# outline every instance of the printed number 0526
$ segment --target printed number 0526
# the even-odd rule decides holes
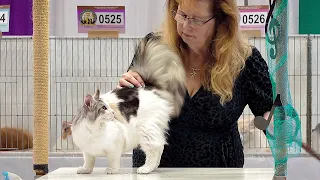
[[[265,23],[265,15],[263,14],[251,14],[249,15],[245,14],[242,16],[242,20],[243,24],[256,24]]]

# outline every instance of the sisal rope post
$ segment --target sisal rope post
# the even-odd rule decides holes
[[[33,158],[33,168],[37,176],[41,176],[48,173],[48,150],[49,152],[48,144],[49,140],[48,127],[48,87],[49,79],[48,75],[49,63],[49,20],[49,0],[33,0],[33,46],[34,68],[34,108],[33,112],[34,126]]]

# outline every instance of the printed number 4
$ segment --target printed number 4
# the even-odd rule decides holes
[[[0,17],[0,21],[5,22],[5,14],[3,13]]]

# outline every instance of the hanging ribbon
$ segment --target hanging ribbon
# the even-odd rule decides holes
[[[266,39],[266,44],[268,59],[268,63],[270,74],[270,78],[272,83],[273,97],[280,96],[280,105],[277,106],[274,112],[274,120],[271,127],[267,128],[266,133],[269,144],[274,158],[275,168],[275,176],[286,176],[287,172],[287,166],[288,154],[291,153],[295,154],[300,153],[300,145],[295,144],[292,142],[300,142],[301,134],[298,114],[291,105],[291,101],[290,90],[288,81],[287,60],[288,56],[287,43],[288,45],[287,38],[287,0],[269,0],[269,6],[270,6],[266,21],[265,29]]]
[[[319,160],[320,158],[307,144],[302,142],[301,131],[301,125],[298,113],[293,106],[291,98],[287,67],[288,51],[288,30],[287,26],[288,22],[288,0],[269,0],[269,6],[270,6],[265,25],[266,43],[268,62],[274,97],[280,96],[280,105],[275,109],[274,116],[274,121],[271,126],[267,128],[266,133],[269,144],[274,158],[275,166],[275,176],[285,176],[287,172],[287,165],[288,155],[297,155],[301,153],[301,148],[305,149],[308,153]]]

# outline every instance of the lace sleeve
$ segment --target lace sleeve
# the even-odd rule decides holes
[[[263,58],[258,50],[254,46],[252,53],[252,54],[246,62],[246,74],[249,85],[248,89],[247,100],[249,107],[254,115],[257,116],[263,116],[264,113],[271,110],[273,103],[272,83],[270,78],[268,66],[266,62]]]

